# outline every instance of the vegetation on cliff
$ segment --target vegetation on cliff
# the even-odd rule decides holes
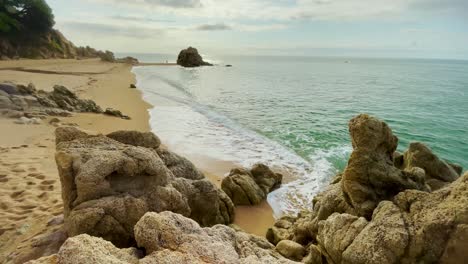
[[[92,58],[99,57],[105,61],[115,61],[114,54],[109,51],[99,51],[89,47],[77,47],[63,36],[58,30],[52,29],[55,24],[54,17],[52,10],[44,0],[0,0],[0,59],[32,58],[35,59],[60,58]]]

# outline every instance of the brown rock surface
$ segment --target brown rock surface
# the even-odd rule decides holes
[[[58,139],[56,159],[62,187],[62,195],[64,203],[65,225],[70,236],[86,233],[91,235],[98,236],[110,241],[119,246],[125,246],[134,244],[133,228],[137,221],[148,211],[160,212],[165,211],[173,211],[194,219],[206,226],[220,223],[227,224],[232,222],[234,213],[232,203],[224,193],[204,178],[197,180],[176,177],[161,158],[155,148],[147,148],[137,146],[157,143],[154,138],[149,139],[147,133],[133,132],[119,132],[118,135],[132,135],[130,141],[128,137],[122,137],[133,145],[124,144],[102,135],[94,136],[85,136],[82,132],[69,128],[65,129],[57,129]],[[185,163],[186,168],[191,166],[188,175],[192,174],[196,170],[192,163]]]
[[[221,186],[224,191],[231,199],[235,205],[254,205],[258,204],[264,200],[270,192],[276,189],[281,185],[282,179],[282,175],[278,173],[274,173],[268,166],[261,164],[255,164],[250,171],[243,169],[233,169],[223,180]]]

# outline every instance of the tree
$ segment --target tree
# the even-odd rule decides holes
[[[0,31],[9,35],[15,35],[29,33],[38,33],[38,34],[47,32],[52,28],[55,23],[51,8],[48,5],[44,0],[0,0]]]

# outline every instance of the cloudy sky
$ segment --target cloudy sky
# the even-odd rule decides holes
[[[284,55],[391,57],[453,58],[468,59],[468,0],[217,0],[46,0],[54,11],[56,19],[56,27],[77,45],[88,45],[101,49],[107,49],[118,52],[156,53],[175,54],[182,48],[190,45],[198,47],[205,54],[241,54]]]

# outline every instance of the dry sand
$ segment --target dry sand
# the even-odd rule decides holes
[[[48,119],[39,125],[24,125],[14,124],[12,119],[0,119],[0,263],[21,263],[26,260],[40,257],[36,254],[48,254],[47,242],[43,238],[50,234],[61,237],[61,216],[63,209],[60,183],[54,159],[54,126],[48,124]],[[111,107],[117,109],[130,116],[132,120],[125,120],[103,115],[91,114],[79,114],[66,118],[60,118],[63,123],[74,123],[83,129],[100,133],[107,133],[118,130],[127,130],[150,131],[148,110],[151,106],[142,100],[139,90],[129,88],[130,83],[135,83],[135,77],[131,72],[131,65],[107,63],[96,60],[21,60],[19,61],[0,61],[0,82],[10,81],[10,82],[26,84],[33,82],[38,89],[49,90],[56,84],[63,85],[77,92],[80,97],[92,99],[103,108]],[[237,207],[235,223],[248,232],[264,236],[267,228],[273,224],[272,210],[265,201],[257,207]],[[201,157],[188,157],[204,171],[209,179],[219,186],[223,175],[233,167],[229,162],[222,162]]]

